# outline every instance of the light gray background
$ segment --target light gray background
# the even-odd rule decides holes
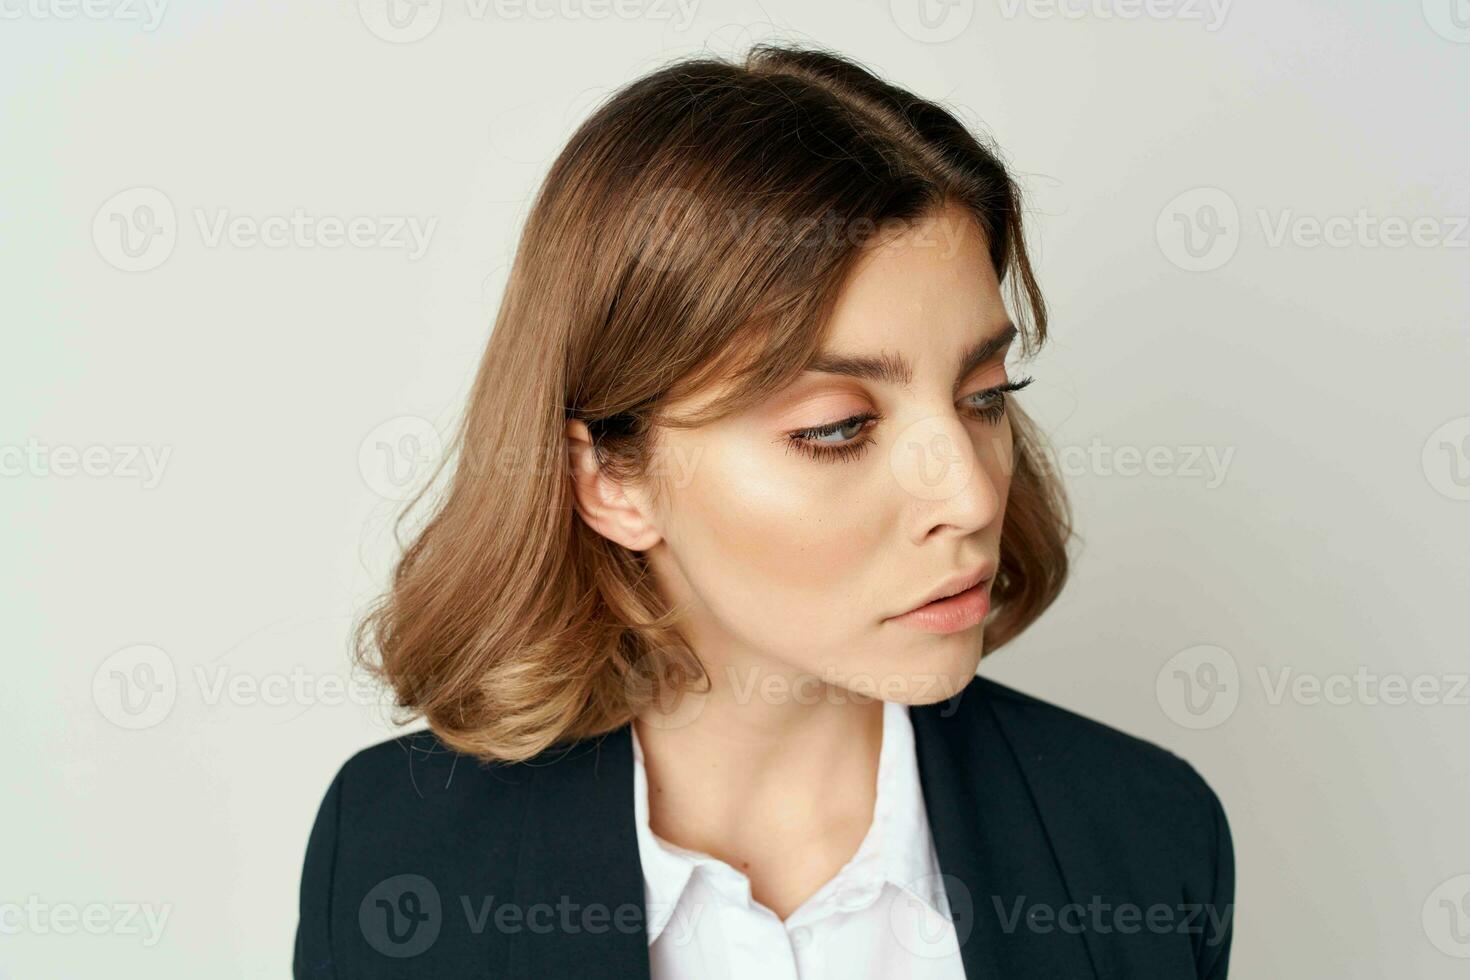
[[[1054,437],[1084,534],[1071,583],[1053,610],[983,672],[1169,747],[1192,761],[1223,797],[1235,831],[1239,884],[1234,977],[1460,977],[1470,962],[1470,779],[1466,636],[1470,501],[1469,5],[1465,0],[1306,2],[932,0],[927,23],[908,0],[584,4],[427,0],[396,27],[381,0],[255,4],[0,0],[0,268],[4,268],[0,420],[5,805],[0,806],[0,976],[283,976],[288,969],[305,835],[332,772],[352,751],[393,733],[372,692],[347,690],[346,631],[389,568],[396,501],[461,408],[530,195],[567,136],[598,100],[639,73],[701,48],[725,54],[767,37],[806,39],[851,54],[993,133],[1030,191],[1031,228],[1056,332],[1024,401]],[[296,210],[303,228],[270,246],[248,236]],[[321,238],[359,218],[357,245]],[[428,233],[422,251],[396,225]]]

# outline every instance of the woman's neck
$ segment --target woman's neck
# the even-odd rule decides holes
[[[677,713],[672,724],[652,714],[634,721],[647,772],[649,827],[665,841],[721,859],[750,878],[753,897],[784,919],[840,869],[858,848],[873,819],[884,703],[823,684],[801,689],[801,697],[764,697],[760,684],[741,691],[713,676],[714,688],[699,701],[697,710]]]

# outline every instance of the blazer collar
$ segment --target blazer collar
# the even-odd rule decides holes
[[[968,978],[1101,977],[1113,974],[1090,932],[1025,928],[1025,911],[1038,906],[1054,909],[1085,899],[1069,886],[1065,872],[1087,855],[1058,853],[1044,812],[1056,814],[1056,789],[1044,777],[1046,747],[1028,744],[1025,726],[1006,724],[1009,707],[978,678],[952,699],[910,709],[922,789],[943,884]],[[577,976],[589,971],[616,980],[650,980],[644,887],[634,815],[632,733],[628,725],[548,753],[535,762],[521,837],[513,900],[526,920],[510,937],[509,976]]]
[[[967,977],[1046,978],[1101,977],[1094,964],[1093,933],[1052,928],[1026,928],[1026,910],[1041,907],[1055,912],[1076,899],[1066,880],[1064,864],[1052,844],[1054,829],[1043,814],[1054,814],[1052,789],[1031,770],[1043,759],[1038,747],[1028,743],[1027,726],[1007,723],[1009,704],[990,695],[990,684],[977,678],[951,700],[913,708],[917,755],[935,846]]]

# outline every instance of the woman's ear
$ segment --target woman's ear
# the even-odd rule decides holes
[[[598,464],[590,433],[584,421],[571,418],[566,426],[566,440],[576,509],[585,523],[602,536],[633,551],[645,551],[657,544],[662,538],[651,518],[653,513],[648,497],[641,489],[620,483]]]

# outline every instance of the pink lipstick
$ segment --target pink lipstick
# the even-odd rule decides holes
[[[929,602],[899,616],[893,617],[887,621],[922,631],[941,634],[946,634],[968,629],[982,622],[990,607],[990,589],[992,578],[988,577],[975,585],[956,594]]]

